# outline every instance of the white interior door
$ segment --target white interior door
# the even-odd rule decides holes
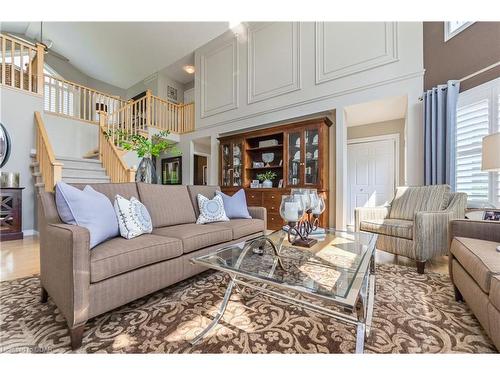
[[[395,168],[397,151],[395,140],[379,140],[348,144],[348,225],[354,225],[354,209],[357,207],[372,207],[382,205],[389,201],[393,198],[396,184],[396,177]]]

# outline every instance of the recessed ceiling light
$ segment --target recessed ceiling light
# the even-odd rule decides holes
[[[187,65],[183,67],[184,71],[185,71],[189,74],[193,74],[195,71],[195,67],[191,65]]]

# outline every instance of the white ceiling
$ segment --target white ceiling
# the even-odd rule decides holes
[[[228,30],[228,22],[43,22],[43,40],[50,39],[53,43],[52,49],[69,59],[70,63],[89,76],[124,89],[128,88],[144,78],[173,64],[182,59],[192,60],[191,54],[196,49],[224,32]],[[3,22],[1,26],[3,31],[23,33],[32,38],[39,38],[40,30],[40,22]],[[192,80],[193,76],[185,76],[182,70],[177,67],[172,68],[172,78],[184,83]]]
[[[346,121],[348,127],[353,126],[357,126],[405,118],[407,110],[407,98],[405,95],[400,97],[393,97],[375,101],[362,103],[345,107]]]
[[[183,70],[183,66],[190,65],[194,66],[194,51],[170,65],[160,71],[160,73],[164,74],[169,77],[181,83],[185,84],[194,80],[194,74],[190,74]]]

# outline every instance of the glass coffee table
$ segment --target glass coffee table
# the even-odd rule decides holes
[[[190,342],[194,345],[206,335],[219,321],[223,316],[234,287],[238,285],[268,296],[308,309],[356,326],[356,353],[363,353],[365,338],[369,335],[372,317],[375,288],[375,251],[376,235],[368,233],[359,233],[327,229],[325,235],[316,237],[319,242],[310,248],[297,247],[288,243],[286,231],[280,230],[270,234],[219,249],[210,254],[193,258],[190,262],[227,273],[231,277],[222,302],[212,322]]]

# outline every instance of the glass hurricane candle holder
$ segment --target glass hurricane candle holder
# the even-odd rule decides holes
[[[308,231],[306,230],[304,218],[305,208],[305,201],[304,194],[295,194],[291,195],[286,195],[282,196],[282,201],[280,207],[280,215],[288,224],[288,241],[293,245],[308,247],[310,247],[315,244],[317,240],[308,238]]]

